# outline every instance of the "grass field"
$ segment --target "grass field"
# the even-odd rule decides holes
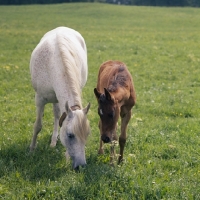
[[[23,6],[0,6],[0,79],[1,83],[0,92],[0,128],[1,132],[0,143],[0,199],[58,199],[81,200],[146,199],[181,199],[196,200],[200,199],[200,74],[200,10],[195,8],[170,8],[122,6],[103,4],[78,3],[78,4],[39,5]],[[45,32],[59,26],[68,26],[80,32],[85,39],[88,51],[88,58],[89,72],[88,81],[83,91],[83,106],[91,101],[91,109],[88,115],[91,126],[91,134],[88,139],[86,150],[87,167],[76,174],[71,168],[71,163],[66,161],[64,154],[65,150],[59,141],[55,149],[50,148],[50,140],[53,128],[52,106],[47,104],[43,124],[43,131],[39,134],[37,148],[34,153],[29,153],[29,148],[35,116],[34,91],[31,86],[29,68],[30,54]],[[137,94],[137,103],[133,110],[132,118],[129,124],[127,143],[125,149],[125,159],[123,165],[113,167],[109,167],[109,145],[106,145],[106,154],[98,157],[99,138],[97,105],[93,90],[96,84],[98,70],[100,63],[110,59],[117,59],[126,63],[133,77]]]

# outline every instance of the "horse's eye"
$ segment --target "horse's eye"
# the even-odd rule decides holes
[[[67,134],[68,138],[73,139],[75,137],[73,133],[69,133]]]

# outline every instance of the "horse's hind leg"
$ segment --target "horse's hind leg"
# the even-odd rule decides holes
[[[119,153],[118,164],[123,160],[124,145],[125,147],[126,139],[127,135],[126,134],[127,126],[130,120],[131,116],[131,111],[131,110],[127,112],[129,113],[124,114],[126,115],[122,117],[121,126],[121,134],[119,138],[120,154]]]
[[[42,119],[44,111],[44,107],[45,105],[44,101],[41,100],[43,99],[36,94],[35,100],[36,102],[36,120],[34,124],[34,128],[32,140],[30,146],[30,151],[33,151],[36,147],[36,142],[38,133],[41,131],[42,127]]]
[[[51,139],[51,143],[50,145],[51,147],[55,147],[57,142],[58,136],[59,120],[60,115],[60,111],[58,103],[54,103],[53,105],[54,119],[54,127],[53,134]]]

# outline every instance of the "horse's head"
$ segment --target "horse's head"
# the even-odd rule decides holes
[[[116,132],[117,126],[117,122],[119,118],[120,110],[118,103],[118,102],[110,92],[105,88],[104,89],[104,93],[100,93],[95,87],[94,92],[98,102],[98,113],[100,117],[99,127],[101,131],[101,138],[104,143],[108,143],[112,141],[117,139]]]
[[[87,119],[87,114],[89,110],[90,106],[89,102],[88,106],[83,109],[78,109],[73,111],[68,105],[68,103],[66,103],[65,108],[66,108],[66,112],[64,112],[60,119],[59,124],[61,128],[60,131],[60,138],[63,145],[67,148],[69,156],[71,157],[73,164],[73,169],[78,169],[80,165],[81,166],[82,166],[86,165],[85,152],[85,145],[88,134],[89,136],[90,129],[89,122]]]

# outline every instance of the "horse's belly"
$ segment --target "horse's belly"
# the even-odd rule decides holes
[[[48,93],[47,95],[46,92],[43,96],[43,97],[47,103],[58,103],[57,96],[56,98],[55,92],[51,92],[53,93]]]
[[[43,98],[46,103],[58,103],[58,101],[56,95],[54,91],[50,91],[46,92],[42,91],[38,91],[36,92],[37,94],[38,95]]]
[[[34,89],[37,94],[38,95],[44,99],[46,101],[44,102],[51,103],[57,103],[58,101],[54,90],[52,86],[51,87],[51,83],[46,80],[48,79],[35,79],[37,80],[32,80],[32,84]],[[47,81],[44,81],[45,80]]]

